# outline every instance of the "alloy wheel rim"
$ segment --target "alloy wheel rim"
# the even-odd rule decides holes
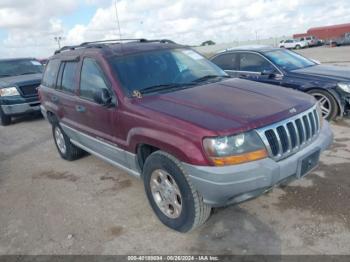
[[[55,130],[55,138],[57,146],[61,153],[64,154],[66,153],[66,147],[64,138],[63,134],[60,129],[61,128],[56,127]]]
[[[162,212],[165,215],[170,218],[175,219],[181,215],[183,202],[181,193],[177,184],[173,177],[167,172],[164,170],[158,169],[154,171],[153,170],[150,181],[150,186],[153,198],[158,207]]]
[[[324,95],[320,93],[313,93],[313,95],[318,102],[320,106],[323,119],[324,118],[330,117],[329,116],[331,112],[331,103],[329,99]]]

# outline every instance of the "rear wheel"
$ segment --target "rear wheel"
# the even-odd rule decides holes
[[[297,50],[302,48],[301,47],[300,45],[296,45],[296,48]]]
[[[52,127],[52,130],[55,143],[59,153],[63,159],[65,159],[69,161],[75,160],[81,157],[84,153],[84,151],[73,144],[71,142],[69,138],[64,132],[59,123],[54,123]]]
[[[149,156],[146,160],[143,171],[143,175],[145,191],[151,206],[160,221],[167,226],[179,232],[187,232],[203,224],[209,218],[211,211],[211,207],[207,205],[203,202],[203,197],[193,187],[186,172],[182,168],[181,163],[174,157],[162,151],[156,151]]]
[[[335,98],[328,92],[329,91],[313,89],[315,90],[310,90],[308,93],[313,96],[315,97],[315,98],[319,103],[321,109],[322,115],[323,118],[329,121],[334,119],[337,116],[338,112],[338,106]]]
[[[11,117],[4,114],[4,113],[1,108],[0,106],[0,125],[6,126],[11,124]]]

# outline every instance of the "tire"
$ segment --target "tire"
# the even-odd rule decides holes
[[[146,159],[142,174],[143,176],[145,191],[150,204],[153,210],[161,222],[168,227],[179,232],[188,232],[200,226],[209,218],[211,211],[211,207],[203,202],[203,197],[196,191],[192,185],[188,175],[183,169],[180,162],[175,158],[169,154],[162,151],[157,151],[153,153]],[[167,185],[167,187],[175,188],[176,193],[170,196],[162,195],[158,189],[157,185],[161,186],[163,182]],[[160,202],[163,203],[166,198],[176,200],[169,204],[165,205],[168,212],[162,211]],[[158,179],[161,172],[163,177],[160,183]],[[175,206],[181,206],[181,211],[180,208],[175,208]],[[176,210],[180,212],[175,212]]]
[[[11,117],[7,115],[5,115],[0,106],[0,125],[5,126],[6,126],[11,124]]]
[[[78,159],[84,154],[84,151],[73,144],[71,143],[69,138],[64,132],[60,125],[57,122],[52,125],[52,132],[56,147],[61,157],[66,160],[71,161]]]
[[[318,89],[314,89],[307,92],[307,93],[315,97],[316,100],[321,103],[320,104],[323,118],[329,121],[334,120],[338,114],[338,104],[336,100],[332,94],[327,91]],[[327,114],[326,109],[327,107],[329,111]]]
[[[302,48],[301,47],[300,45],[296,45],[296,47],[294,47],[298,50]]]

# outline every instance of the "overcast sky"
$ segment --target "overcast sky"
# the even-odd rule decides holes
[[[197,44],[210,39],[218,43],[255,39],[256,30],[260,39],[288,35],[305,31],[310,27],[342,23],[350,23],[350,0],[333,0],[329,1],[321,0],[118,0],[117,8],[119,16],[122,38],[128,38],[171,39],[181,43],[192,44]],[[8,57],[29,56],[41,58],[51,55],[57,46],[54,36],[64,36],[63,45],[76,44],[89,40],[96,40],[119,37],[118,29],[116,21],[116,10],[115,1],[102,0],[0,0],[0,57]]]

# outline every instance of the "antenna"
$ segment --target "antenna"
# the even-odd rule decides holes
[[[117,0],[115,0],[115,8],[116,20],[118,28],[119,34],[120,39],[122,39],[121,31],[120,26],[119,18],[118,13],[118,5]]]

